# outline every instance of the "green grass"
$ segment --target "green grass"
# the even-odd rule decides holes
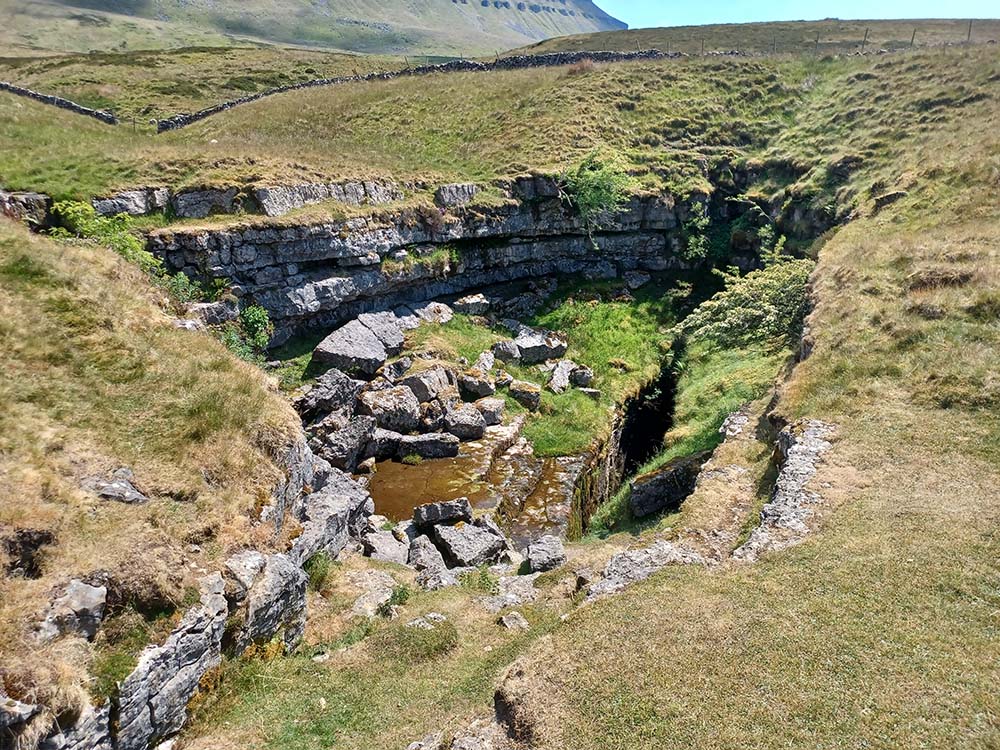
[[[743,24],[714,24],[641,29],[567,36],[546,40],[507,54],[535,54],[565,51],[575,51],[656,49],[700,56],[704,45],[705,52],[734,50],[759,54],[813,55],[817,50],[820,55],[850,53],[860,48],[868,28],[867,51],[908,49],[912,38],[916,47],[965,43],[969,29],[968,19],[903,20],[852,20],[828,19],[816,21],[798,21]],[[974,22],[972,41],[979,44],[1000,38],[1000,21],[992,18]]]

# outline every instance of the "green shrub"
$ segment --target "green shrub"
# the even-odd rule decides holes
[[[740,277],[734,274],[726,275],[726,288],[699,306],[676,330],[694,342],[708,341],[719,347],[762,346],[771,350],[793,347],[800,335],[804,318],[808,308],[807,283],[814,264],[808,260],[777,260],[764,268]]]
[[[62,225],[51,232],[54,236],[66,238],[72,236],[94,240],[109,247],[128,261],[134,263],[151,275],[158,276],[163,274],[162,262],[146,250],[141,240],[131,232],[131,220],[127,215],[121,214],[111,217],[100,216],[90,204],[77,201],[59,201],[53,205],[53,213]]]
[[[274,331],[274,327],[269,318],[267,310],[259,305],[246,306],[240,313],[240,320],[247,342],[255,349],[262,350],[266,348]]]
[[[308,579],[308,586],[309,590],[316,592],[322,591],[328,579],[333,563],[329,555],[324,552],[319,552],[308,559],[303,568],[307,575]]]
[[[491,572],[487,566],[482,566],[476,571],[463,574],[459,579],[462,587],[475,591],[493,595],[499,594],[499,579],[495,574]]]
[[[565,196],[578,210],[590,229],[597,229],[608,215],[621,208],[628,196],[632,183],[621,160],[616,158],[605,160],[595,153],[589,156],[575,168],[564,174],[562,179]]]
[[[416,466],[422,464],[423,459],[420,455],[412,454],[407,455],[402,458],[402,463],[409,466]]]
[[[682,233],[685,245],[682,256],[689,261],[703,260],[708,257],[711,245],[708,233],[711,222],[707,211],[703,206],[700,211],[693,214],[682,226]]]
[[[403,605],[407,603],[411,596],[411,589],[405,584],[400,584],[395,587],[392,592],[389,599],[378,607],[377,613],[383,617],[389,617],[393,607]]]

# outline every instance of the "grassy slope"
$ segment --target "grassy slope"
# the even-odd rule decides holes
[[[1000,392],[997,387],[1000,212],[995,196],[1000,159],[997,103],[993,100],[961,112],[940,109],[935,116],[948,122],[946,129],[918,128],[898,145],[897,171],[910,174],[910,195],[894,209],[854,222],[823,246],[815,283],[818,306],[811,320],[817,348],[797,369],[778,408],[788,417],[816,416],[841,426],[832,457],[817,479],[829,504],[820,533],[796,549],[769,556],[757,564],[708,573],[695,569],[671,569],[617,598],[585,610],[528,658],[525,680],[538,748],[661,748],[664,741],[696,747],[993,747],[998,742],[998,580],[997,482],[1000,477]],[[928,269],[972,274],[970,282],[917,290]],[[800,130],[803,147],[816,143]]]
[[[271,47],[195,47],[172,50],[38,57],[12,57],[0,59],[0,78],[39,91],[64,97],[89,107],[111,110],[121,117],[135,117],[145,132],[149,118],[159,119],[182,112],[193,112],[218,103],[279,86],[314,79],[393,69],[403,65],[403,60],[369,55],[354,55]]]
[[[969,20],[950,19],[928,20],[831,20],[776,22],[750,24],[722,24],[641,29],[576,35],[547,40],[512,51],[508,54],[576,51],[656,49],[682,52],[693,55],[701,53],[703,41],[705,52],[738,50],[742,52],[792,54],[815,53],[818,34],[820,54],[850,52],[860,47],[868,28],[867,50],[909,48],[912,39],[915,47],[965,43],[969,29]],[[972,39],[974,43],[1000,40],[1000,19],[986,19],[974,21]]]
[[[118,572],[126,591],[148,591],[180,604],[200,567],[213,568],[228,549],[251,540],[266,544],[274,531],[250,526],[250,510],[262,503],[281,474],[269,456],[286,444],[298,424],[293,411],[274,394],[260,371],[238,361],[209,336],[176,330],[142,274],[107,250],[92,245],[59,243],[35,236],[5,220],[0,223],[0,342],[5,353],[0,368],[0,492],[6,499],[0,508],[0,528],[46,529],[56,534],[56,543],[44,549],[41,579],[0,579],[3,679],[20,693],[39,694],[59,707],[79,693],[82,666],[94,657],[94,648],[64,643],[43,647],[28,644],[28,625],[38,618],[54,587],[102,568]],[[79,487],[84,477],[104,474],[122,465],[132,467],[142,488],[153,498],[147,505],[129,506],[100,501]],[[203,545],[201,554],[186,550],[193,539]]]
[[[535,169],[560,170],[600,146],[622,152],[649,181],[684,188],[705,185],[697,160],[757,151],[793,117],[809,65],[797,62],[713,62],[693,61],[604,66],[577,76],[565,68],[438,76],[293,92],[241,107],[179,131],[156,137],[113,129],[15,97],[0,95],[0,182],[10,187],[86,195],[140,182],[177,185],[211,182],[291,180],[372,175],[431,180],[485,180]]]
[[[113,0],[38,0],[29,4],[5,0],[0,3],[0,18],[7,21],[0,36],[0,44],[15,52],[47,50],[81,52],[93,50],[158,48],[180,46],[195,43],[223,45],[246,39],[282,44],[295,44],[372,53],[465,54],[490,53],[547,37],[621,27],[588,0],[560,0],[561,7],[578,11],[575,17],[510,8],[482,7],[479,2],[460,4],[445,0],[412,0],[406,3],[371,0],[337,0],[317,5],[289,0],[274,2],[251,0],[234,4],[221,4],[200,0],[145,0],[136,3]],[[596,16],[593,20],[582,17],[584,12]]]
[[[835,200],[846,187],[859,201],[859,218],[822,245],[816,283],[815,352],[795,373],[778,408],[789,418],[806,415],[835,421],[841,428],[831,461],[821,475],[828,504],[822,529],[808,543],[755,564],[712,572],[674,568],[616,598],[587,607],[534,646],[522,663],[535,745],[542,748],[783,747],[989,747],[997,744],[998,605],[996,481],[1000,480],[997,383],[1000,214],[995,199],[1000,161],[995,59],[976,53],[951,56],[903,56],[872,64],[831,66],[811,83],[801,116],[776,141],[787,158],[819,163],[804,185]],[[429,676],[363,661],[364,668],[317,680],[297,674],[294,662],[272,665],[258,685],[279,681],[284,687],[275,723],[257,721],[272,700],[268,691],[236,690],[228,709],[212,723],[231,722],[211,738],[252,735],[275,747],[320,747],[349,737],[352,747],[397,747],[402,737],[419,737],[429,724],[410,710],[441,688]],[[398,720],[373,726],[362,702],[336,689],[346,676],[359,693],[382,695],[386,669],[412,692],[397,702]],[[974,274],[960,286],[910,291],[913,281],[939,268]],[[866,167],[845,180],[831,178],[824,165],[844,153],[863,154]],[[874,216],[870,196],[892,186],[910,191],[898,204]],[[328,718],[314,716],[318,688],[345,708]],[[429,726],[454,725],[476,704],[464,699]],[[312,701],[294,702],[299,686]],[[458,665],[441,661],[435,675]],[[677,527],[694,522],[682,512]],[[711,518],[712,508],[690,510]],[[969,100],[970,89],[988,93]]]

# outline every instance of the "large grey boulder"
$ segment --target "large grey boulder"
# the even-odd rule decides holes
[[[516,363],[520,361],[521,356],[519,347],[514,340],[506,339],[495,343],[491,348],[491,352],[495,355],[495,358],[507,363]]]
[[[404,565],[409,561],[410,545],[396,538],[392,531],[384,530],[376,530],[364,534],[361,539],[365,554],[372,559]]]
[[[56,730],[40,743],[39,750],[112,750],[112,740],[110,732],[110,724],[111,702],[107,701],[101,706],[97,707],[90,705],[85,706],[76,718],[69,722],[62,718],[58,723]],[[0,704],[2,704],[2,696],[0,696]]]
[[[568,345],[565,339],[550,331],[537,331],[526,327],[521,329],[514,340],[520,354],[521,362],[525,364],[534,364],[561,357],[566,353]]]
[[[687,497],[693,492],[701,466],[710,455],[710,451],[674,459],[660,469],[635,478],[631,481],[629,503],[633,517],[641,518],[668,510],[676,510]]]
[[[648,547],[616,553],[606,565],[602,579],[592,584],[589,589],[588,601],[615,593],[638,581],[643,580],[670,565],[706,564],[705,558],[699,553],[680,544],[664,540],[659,540]]]
[[[128,504],[141,504],[147,502],[149,498],[136,488],[134,474],[130,469],[123,467],[114,471],[110,480],[99,477],[92,477],[84,480],[83,487],[93,492],[101,499]]]
[[[527,559],[531,572],[545,572],[558,567],[566,562],[566,555],[562,541],[558,537],[551,535],[545,535],[531,543],[527,550]]]
[[[365,384],[361,381],[355,380],[336,368],[332,368],[317,379],[313,386],[303,395],[295,400],[295,406],[301,416],[308,421],[318,417],[335,417],[341,423],[338,427],[343,427],[353,412],[357,398]]]
[[[572,360],[564,359],[558,361],[552,371],[547,386],[553,393],[559,394],[565,392],[570,386],[571,376],[578,366]]]
[[[353,320],[327,336],[313,351],[313,360],[337,368],[347,373],[360,375],[368,379],[372,378],[385,363],[389,355],[383,343],[372,331],[357,320]]]
[[[570,374],[570,382],[575,386],[583,388],[590,386],[594,379],[595,375],[591,368],[584,366],[577,366]]]
[[[486,422],[482,414],[474,404],[462,404],[446,412],[445,418],[445,427],[446,431],[464,441],[469,440],[478,440],[484,436],[487,427]]]
[[[226,299],[213,302],[194,303],[188,307],[187,314],[201,321],[206,325],[212,326],[219,325],[236,320],[239,316],[239,309],[235,299]]]
[[[76,579],[70,582],[63,594],[52,602],[46,617],[37,627],[36,636],[43,642],[50,641],[61,635],[78,635],[92,641],[103,620],[108,589],[104,586],[93,586]]]
[[[446,561],[452,567],[474,567],[495,562],[506,548],[504,540],[487,530],[468,523],[455,526],[438,525],[433,527],[432,534]]]
[[[484,398],[475,402],[475,406],[482,415],[487,426],[493,426],[502,424],[506,403],[502,398]]]
[[[390,311],[384,311],[373,313],[366,313],[358,316],[357,320],[374,334],[383,345],[389,355],[396,355],[401,351],[404,345],[404,333],[400,323],[394,312]]]
[[[426,459],[450,458],[458,455],[460,447],[460,440],[456,436],[446,433],[430,433],[426,434],[402,436],[399,442],[398,454],[401,459],[410,456],[416,456]]]
[[[494,380],[487,371],[477,368],[471,368],[458,376],[459,389],[463,397],[472,400],[491,396],[495,394],[496,390],[496,386]]]
[[[475,316],[484,315],[489,311],[490,305],[489,299],[484,294],[474,294],[462,298],[454,302],[452,306],[455,311],[461,314]]]
[[[444,324],[450,321],[454,316],[454,312],[448,305],[438,302],[428,302],[421,304],[412,306],[413,313],[422,321],[426,323],[439,324]]]
[[[352,534],[357,538],[375,507],[367,490],[344,472],[334,471],[322,489],[304,498],[300,512],[302,531],[288,555],[300,567],[311,557],[321,551],[335,558],[345,546]]]
[[[453,524],[459,522],[472,522],[472,508],[468,499],[463,497],[455,500],[421,505],[415,508],[413,512],[413,520],[419,529],[441,524]]]
[[[291,651],[298,643],[304,631],[306,615],[306,604],[305,597],[307,578],[301,568],[284,554],[269,555],[256,580],[252,583],[246,596],[244,622],[237,637],[237,649],[242,652],[252,644],[269,642],[276,634],[281,634],[286,651]]]
[[[116,747],[120,750],[145,750],[156,742],[176,734],[186,722],[188,704],[198,689],[201,677],[221,663],[221,642],[228,615],[223,579],[217,574],[205,581],[200,603],[187,612],[177,627],[161,646],[152,646],[143,651],[134,670],[121,684],[119,692],[118,730]]]
[[[315,441],[313,447],[314,452],[329,463],[335,468],[345,471],[353,472],[371,440],[377,421],[371,416],[354,416],[344,428],[333,432]]]
[[[541,402],[541,389],[538,385],[524,381],[514,380],[509,384],[509,395],[530,411],[536,411],[540,408]]]
[[[377,461],[382,461],[394,458],[398,455],[399,447],[400,442],[403,436],[399,433],[389,430],[376,428],[373,432],[367,448],[365,452],[366,457],[373,458]]]
[[[411,542],[408,553],[408,564],[418,571],[430,570],[435,571],[445,569],[447,566],[441,553],[427,535],[418,536]]]
[[[447,370],[440,366],[435,366],[413,373],[402,379],[399,384],[410,388],[420,403],[425,403],[436,399],[450,387],[450,382]]]
[[[407,433],[417,429],[420,419],[420,405],[411,388],[400,385],[376,391],[366,391],[359,396],[358,409],[360,413],[374,417],[378,427],[400,433]]]

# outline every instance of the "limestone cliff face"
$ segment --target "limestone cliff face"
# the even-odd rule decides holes
[[[266,306],[277,327],[279,341],[304,328],[333,326],[366,311],[443,296],[510,280],[605,270],[612,276],[636,269],[662,270],[683,265],[681,227],[697,199],[682,203],[665,194],[637,196],[590,237],[580,216],[562,201],[552,179],[529,176],[506,185],[509,199],[500,205],[390,210],[374,216],[318,224],[280,227],[262,225],[214,230],[156,231],[149,238],[149,248],[172,268],[192,275],[230,279],[237,295]]]

